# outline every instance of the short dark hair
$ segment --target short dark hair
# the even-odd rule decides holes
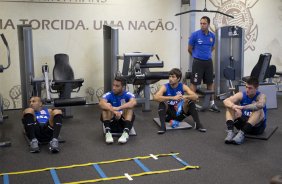
[[[177,68],[174,68],[169,71],[169,75],[174,75],[178,78],[179,78],[180,81],[182,77],[182,73],[181,70]]]
[[[256,89],[259,85],[259,83],[258,78],[251,76],[247,79],[246,83],[249,85],[253,85]]]
[[[42,102],[43,102],[41,97],[36,95],[34,96],[32,96],[28,99],[31,100],[33,98],[37,98]]]
[[[116,76],[114,80],[121,82],[121,83],[123,87],[126,86],[126,81],[124,77],[120,76]]]
[[[208,24],[210,24],[210,18],[206,16],[204,16],[200,19],[206,19]]]

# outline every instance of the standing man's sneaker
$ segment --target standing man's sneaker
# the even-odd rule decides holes
[[[108,131],[105,135],[105,140],[107,144],[112,144],[114,141],[111,133],[109,132]]]
[[[30,145],[30,152],[33,153],[39,153],[40,151],[40,149],[38,145],[38,140],[35,138],[31,140]]]
[[[49,146],[49,150],[53,153],[58,153],[60,151],[59,148],[59,143],[58,139],[54,138],[50,141]]]
[[[210,107],[210,110],[216,112],[220,112],[220,109],[214,104],[213,103]]]
[[[242,144],[244,141],[245,137],[244,132],[240,130],[237,134],[232,140],[232,143],[238,145]]]
[[[227,130],[227,135],[225,139],[225,143],[228,144],[230,144],[234,141],[232,141],[235,135],[234,131],[232,130]]]
[[[129,138],[129,135],[125,130],[119,139],[118,138],[118,143],[119,143],[123,144],[127,142]]]

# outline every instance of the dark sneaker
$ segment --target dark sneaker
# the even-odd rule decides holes
[[[161,126],[157,133],[160,134],[164,134],[166,131],[166,127],[163,128]]]
[[[220,109],[214,104],[210,106],[210,110],[216,112],[220,112]]]
[[[58,139],[54,138],[50,141],[49,146],[49,150],[53,153],[58,153],[60,151],[59,148],[59,143]]]
[[[33,153],[39,153],[40,151],[40,149],[38,145],[38,140],[35,138],[31,140],[30,145],[30,152]]]
[[[194,121],[195,125],[194,123],[194,129],[200,131],[198,132],[203,132],[203,133],[207,131],[207,129],[203,127],[203,125],[202,124],[198,124],[195,122]]]
[[[160,126],[160,128],[157,133],[160,134],[164,134],[166,131],[166,123],[164,122],[163,124],[161,121]]]
[[[232,140],[232,143],[238,145],[242,144],[244,141],[245,137],[244,132],[240,130],[237,134]]]
[[[225,139],[225,143],[227,144],[231,144],[233,141],[233,137],[234,139],[235,134],[233,130],[228,130],[227,133],[227,135]]]
[[[202,127],[200,128],[195,129],[198,130],[200,132],[206,133],[205,132],[208,130]]]
[[[157,133],[159,134],[163,134],[167,131],[165,130],[160,129],[160,131],[159,129]]]

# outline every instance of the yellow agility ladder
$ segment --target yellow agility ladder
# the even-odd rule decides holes
[[[101,178],[96,179],[77,181],[71,182],[67,182],[64,184],[72,184],[91,183],[103,181],[115,180],[122,179],[127,179],[132,180],[133,177],[136,177],[148,175],[159,174],[180,171],[182,171],[190,169],[198,169],[201,167],[197,166],[192,166],[190,165],[186,162],[181,159],[177,156],[180,153],[170,153],[168,154],[161,154],[155,155],[151,154],[148,156],[140,156],[132,158],[129,158],[114,160],[98,162],[94,163],[78,164],[66,166],[53,167],[33,170],[19,171],[18,172],[0,173],[0,174],[3,178],[3,183],[5,184],[9,184],[9,175],[16,175],[33,173],[46,171],[50,171],[54,184],[61,184],[61,183],[56,172],[56,170],[75,168],[78,167],[93,166]],[[131,161],[132,159],[144,172],[133,174],[126,174],[121,176],[107,177],[99,165],[103,164],[107,164],[121,162]],[[183,165],[184,165],[184,167],[173,169],[162,170],[152,171],[141,162],[140,160],[147,159],[151,158],[158,159],[158,157],[168,157],[166,156],[171,156]]]

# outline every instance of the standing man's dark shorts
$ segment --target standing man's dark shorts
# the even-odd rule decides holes
[[[212,60],[202,60],[195,58],[194,58],[192,66],[192,71],[191,80],[190,80],[192,84],[197,85],[201,84],[202,79],[203,81],[203,83],[206,84],[212,84],[213,82],[213,64]]]

